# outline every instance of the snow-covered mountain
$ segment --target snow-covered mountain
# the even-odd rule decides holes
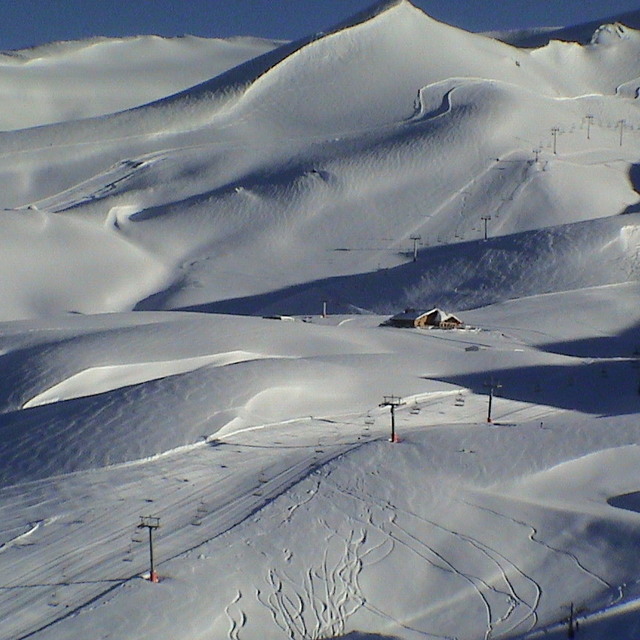
[[[591,43],[595,35],[599,34],[600,27],[610,25],[621,24],[634,29],[640,28],[640,11],[631,11],[596,21],[592,21],[566,27],[545,27],[527,30],[518,30],[502,32],[497,31],[484,34],[490,37],[494,37],[518,47],[537,48],[547,45],[550,41],[555,40],[570,42],[575,42],[585,45]]]
[[[296,42],[141,38],[53,44],[0,57],[0,88],[11,97],[0,105],[0,372],[0,627],[0,639],[91,637],[144,638],[485,638],[566,638],[572,602],[585,638],[637,637],[638,451],[640,320],[640,31],[624,15],[594,26],[584,43],[552,40],[537,48],[515,47],[507,36],[472,34],[438,22],[405,0],[387,0],[341,24]],[[461,329],[397,329],[380,324],[404,307],[446,309],[463,318]],[[138,579],[148,565],[139,517],[160,517],[155,555],[161,584]],[[390,406],[400,436],[400,442],[389,443]],[[584,33],[582,25],[553,35]],[[531,45],[521,33],[510,40]]]
[[[323,36],[283,46],[193,88],[139,108],[111,115],[0,134],[3,153],[0,164],[5,224],[2,253],[18,250],[23,232],[46,246],[16,274],[22,286],[3,289],[4,318],[29,317],[52,311],[126,311],[153,294],[165,292],[143,307],[177,308],[257,295],[338,275],[362,273],[403,265],[414,234],[430,245],[482,239],[482,218],[491,215],[490,236],[618,215],[638,203],[634,179],[638,33],[621,27],[591,46],[554,42],[542,49],[522,50],[436,22],[407,2],[390,2]],[[69,234],[76,234],[73,261],[58,245]],[[68,269],[75,271],[73,291],[66,286]],[[280,311],[310,312],[314,304]],[[220,272],[243,275],[220,280]],[[520,269],[538,268],[523,261]],[[98,268],[75,268],[88,262]],[[38,293],[46,281],[46,296]]]

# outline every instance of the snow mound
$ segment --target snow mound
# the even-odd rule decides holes
[[[238,351],[228,353],[160,362],[127,364],[95,367],[81,371],[28,401],[23,405],[23,409],[103,393],[117,389],[188,372],[204,366],[223,366],[260,358],[261,355]]]

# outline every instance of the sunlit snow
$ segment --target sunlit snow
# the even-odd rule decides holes
[[[9,96],[0,107],[0,375],[0,640],[90,638],[251,640],[332,638],[469,640],[559,638],[635,640],[639,633],[640,374],[640,32],[619,22],[600,26],[584,43],[552,41],[534,50],[441,24],[404,0],[387,0],[339,25],[296,42],[145,37],[60,43],[0,55],[0,89]],[[427,311],[439,306],[461,319],[461,327],[396,328],[384,321],[407,308]],[[149,534],[153,536],[155,583],[150,580]]]

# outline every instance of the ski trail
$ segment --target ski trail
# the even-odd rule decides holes
[[[277,626],[289,636],[290,640],[294,640],[307,637],[307,629],[303,617],[304,605],[299,595],[293,590],[285,590],[285,586],[275,570],[269,569],[267,576],[267,581],[271,589],[271,592],[267,599],[266,604]]]
[[[513,597],[512,607],[508,609],[507,613],[497,621],[501,624],[511,620],[515,611],[520,604],[526,607],[528,611],[525,616],[520,619],[515,621],[509,626],[501,630],[502,634],[512,632],[531,618],[531,629],[537,624],[538,618],[537,610],[542,594],[542,590],[538,582],[520,569],[520,567],[496,550],[475,539],[453,533],[456,535],[460,535],[484,554],[493,561],[498,568],[504,580],[508,585]],[[529,603],[521,596],[517,592],[503,565],[491,555],[494,554],[507,564],[528,583],[532,585],[534,589],[534,593],[533,602]]]
[[[420,539],[397,524],[395,514],[393,514],[389,524],[405,535],[411,542],[407,542],[403,540],[396,534],[389,532],[387,533],[411,552],[422,558],[436,568],[450,573],[455,576],[460,578],[468,583],[482,602],[486,613],[486,626],[485,639],[489,638],[494,624],[493,618],[494,616],[491,604],[488,598],[481,588],[481,586],[488,590],[497,591],[494,587],[491,586],[479,577],[458,569],[456,565],[433,547]],[[426,555],[418,550],[418,547],[423,547],[429,553],[442,563],[442,565],[429,559]],[[413,542],[416,546],[410,543]]]
[[[308,490],[306,499],[303,499],[295,503],[287,508],[287,512],[282,521],[282,525],[290,522],[295,512],[296,511],[311,501],[317,493],[320,483],[319,479],[314,479],[314,486],[312,489]],[[314,457],[314,462],[318,459]]]
[[[383,524],[379,525],[374,522],[372,512],[368,508],[368,523],[384,535],[414,554],[436,569],[453,575],[467,582],[482,602],[487,618],[487,627],[491,626],[492,618],[491,605],[476,583],[476,581],[485,585],[488,589],[492,588],[479,578],[458,570],[456,566],[435,549],[405,530],[395,522],[397,516],[393,512],[388,519],[388,526],[393,527],[417,544],[415,546],[404,540],[398,535],[386,529]],[[367,504],[365,500],[357,496],[352,496],[347,491],[347,494]],[[336,493],[343,493],[340,489],[336,487]],[[424,548],[426,552],[421,551],[420,547]]]
[[[564,549],[554,547],[544,541],[537,538],[538,534],[538,530],[530,524],[494,510],[488,507],[475,504],[462,500],[463,503],[475,508],[486,511],[506,520],[510,521],[529,530],[529,539],[533,542],[545,548],[550,551],[566,556],[583,572],[608,589],[612,590],[616,587],[597,574],[585,567],[577,556],[571,552]]]
[[[515,563],[494,548],[475,538],[457,531],[414,513],[389,504],[388,507],[407,516],[414,518],[461,540],[475,548],[495,566],[508,589],[512,600],[512,605],[508,610],[497,622],[503,623],[510,619],[517,606],[521,604],[529,610],[526,616],[501,632],[503,633],[512,631],[523,623],[529,618],[533,618],[533,623],[537,622],[537,615],[536,611],[540,600],[542,591],[539,583],[530,576],[522,571]],[[523,578],[526,585],[531,585],[534,591],[531,603],[521,596],[518,592],[504,565],[507,564],[515,573]]]
[[[331,585],[331,596],[327,599],[330,629],[333,635],[344,632],[344,622],[361,607],[364,600],[358,581],[358,577],[363,565],[360,552],[366,540],[366,533],[361,530],[357,536],[355,530],[350,530],[349,537],[343,540],[343,547],[341,556],[335,564],[330,568],[329,557],[329,548],[326,549],[323,564],[325,584]]]
[[[16,639],[30,637],[76,613],[126,582],[137,578],[147,566],[142,554],[133,554],[136,544],[131,537],[130,524],[116,525],[111,521],[113,513],[110,509],[98,510],[88,509],[81,518],[95,527],[97,534],[82,550],[71,544],[65,544],[59,556],[52,556],[45,544],[32,546],[32,556],[40,562],[11,564],[11,572],[6,572],[3,593],[15,591],[16,595],[1,601],[3,618],[10,617],[16,629],[13,635]],[[159,569],[166,563],[181,557],[236,526],[311,473],[314,469],[341,454],[366,443],[347,440],[339,446],[314,454],[305,447],[292,461],[276,465],[276,470],[265,483],[258,483],[263,496],[257,497],[242,484],[231,483],[230,491],[224,492],[224,499],[210,503],[212,488],[220,482],[228,483],[226,471],[221,478],[208,481],[198,487],[180,482],[167,492],[160,479],[155,487],[153,512],[163,519],[163,542],[160,546],[156,564]],[[31,619],[20,620],[21,611],[28,611],[45,600],[41,590],[26,589],[22,587],[42,582],[53,583],[59,581],[60,568],[63,564],[69,568],[65,581],[74,585],[73,603],[63,611],[58,607],[44,607]],[[119,523],[138,521],[140,508],[133,500],[118,505]],[[187,453],[206,462],[217,450],[200,446]],[[55,541],[61,538],[60,530],[52,526],[49,535]],[[125,474],[144,468],[139,465],[121,469]],[[202,526],[192,526],[194,510]],[[195,508],[200,503],[210,511],[198,513]],[[128,561],[126,575],[122,573],[123,561]],[[40,528],[36,536],[45,535],[46,529]],[[241,445],[221,443],[225,447],[236,447]],[[160,458],[154,462],[159,465],[167,464]],[[99,568],[96,563],[96,555],[99,559]]]
[[[492,632],[496,630],[498,626],[510,620],[519,605],[525,606],[528,610],[523,618],[514,622],[509,628],[499,630],[503,633],[508,633],[524,623],[530,616],[536,623],[537,619],[536,610],[540,600],[542,591],[540,586],[535,580],[525,573],[514,563],[498,551],[477,539],[444,526],[428,519],[423,518],[415,514],[394,508],[398,511],[402,511],[405,515],[413,517],[443,532],[453,536],[473,547],[483,556],[488,559],[491,564],[496,567],[502,580],[508,589],[508,594],[489,584],[490,589],[499,593],[503,593],[511,600],[506,612],[492,625]],[[526,584],[530,584],[534,590],[532,602],[528,602],[518,591],[503,564],[509,565],[515,573],[523,578]]]
[[[47,523],[42,520],[30,524],[28,529],[22,533],[7,541],[0,546],[0,553],[1,553],[14,546],[20,544],[38,530],[42,526]]]
[[[225,609],[225,613],[228,618],[230,623],[230,627],[228,635],[229,640],[240,640],[239,633],[246,623],[246,615],[242,609],[238,606],[236,606],[242,598],[242,593],[238,590],[237,594],[231,602]]]
[[[329,637],[337,637],[344,634],[347,620],[361,608],[365,601],[358,579],[368,557],[375,562],[383,558],[385,541],[372,542],[364,529],[343,531],[341,527],[333,528],[323,518],[317,523],[327,531],[324,547],[318,563],[305,568],[300,568],[301,580],[297,581],[291,576],[271,568],[265,578],[269,588],[268,594],[260,592],[258,598],[260,603],[269,609],[272,618],[280,630],[286,633],[291,640],[310,640]]]
[[[310,608],[314,616],[314,637],[318,637],[321,629],[325,626],[325,620],[324,615],[326,611],[326,606],[320,597],[316,595],[315,590],[314,577],[316,577],[319,581],[320,577],[313,569],[309,569],[305,575],[305,579],[304,588],[311,602],[318,603]]]
[[[426,518],[396,507],[388,503],[383,503],[360,489],[366,497],[341,488],[331,483],[334,491],[363,502],[368,505],[373,503],[383,510],[388,510],[393,513],[390,522],[395,528],[416,544],[407,543],[391,532],[388,533],[397,541],[417,551],[416,545],[422,546],[444,563],[451,570],[470,583],[482,599],[487,612],[487,624],[486,639],[500,629],[499,633],[509,633],[531,618],[534,626],[537,621],[537,609],[541,595],[541,586],[514,563],[499,552],[473,537],[460,533]],[[506,590],[490,583],[485,579],[462,570],[435,549],[398,524],[396,516],[399,513],[418,520],[454,537],[472,548],[487,560],[496,568]],[[497,618],[488,598],[484,595],[483,590],[488,593],[492,592],[506,597],[508,605],[504,613]],[[520,589],[516,588],[508,573],[508,568],[523,579]],[[526,608],[526,614],[506,625],[512,618],[514,613],[520,605]],[[528,588],[534,590],[526,598],[518,592]],[[369,509],[369,521],[372,526],[378,526],[373,521],[372,515]],[[439,565],[432,563],[432,565],[442,569]]]
[[[373,544],[360,555],[362,566],[372,566],[382,561],[392,553],[396,547],[396,540],[373,521],[373,513],[368,507],[366,513],[367,519],[357,518],[366,528],[363,532],[367,541],[371,536],[372,532],[380,532],[380,542]],[[391,623],[401,628],[426,638],[432,638],[436,640],[459,640],[452,636],[431,633],[411,626],[405,622],[397,619],[368,601],[358,584],[357,591],[363,608],[378,616],[387,623]],[[357,585],[357,576],[355,583]]]

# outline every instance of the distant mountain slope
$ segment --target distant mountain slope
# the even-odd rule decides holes
[[[480,307],[501,301],[560,291],[565,292],[589,287],[640,281],[640,216],[633,214],[558,226],[491,239],[420,249],[417,261],[368,273],[324,279],[261,294],[185,307],[189,310],[223,313],[237,312],[245,314],[300,314],[318,312],[324,299],[332,313],[357,313],[392,314],[407,307],[426,309],[436,306],[460,310]],[[170,290],[138,305],[140,309],[179,307],[187,292]]]
[[[633,29],[640,29],[640,10],[603,18],[599,20],[588,22],[573,26],[518,30],[503,32],[490,32],[485,34],[517,47],[530,48],[536,48],[545,46],[552,40],[575,42],[585,45],[590,43],[594,34],[601,25],[619,23]]]
[[[56,43],[23,50],[0,53],[0,130],[12,130],[102,115],[135,107],[178,92],[208,79],[276,47],[282,43],[255,38],[207,39],[190,36],[170,39],[153,36],[141,36],[129,38],[97,38],[83,41]]]
[[[639,152],[637,93],[640,89],[640,32],[629,29],[604,30],[590,46],[556,42],[531,52],[436,22],[405,0],[384,2],[323,34],[280,46],[183,92],[122,113],[0,134],[0,201],[9,233],[0,236],[4,256],[16,256],[16,238],[35,233],[42,248],[24,267],[6,266],[19,276],[6,278],[4,318],[40,315],[48,310],[93,313],[159,304],[166,308],[201,306],[262,295],[328,279],[394,268],[410,260],[411,246],[453,245],[488,236],[504,236],[637,211],[639,186],[635,166]],[[538,283],[577,287],[603,281],[586,270]],[[509,272],[516,281],[523,281],[526,260]],[[73,277],[74,287],[64,284],[80,263],[88,277]],[[68,235],[72,248],[69,260],[58,248]],[[117,246],[123,257],[115,268],[110,246]],[[477,296],[459,302],[468,307]],[[634,256],[635,239],[626,250]]]

